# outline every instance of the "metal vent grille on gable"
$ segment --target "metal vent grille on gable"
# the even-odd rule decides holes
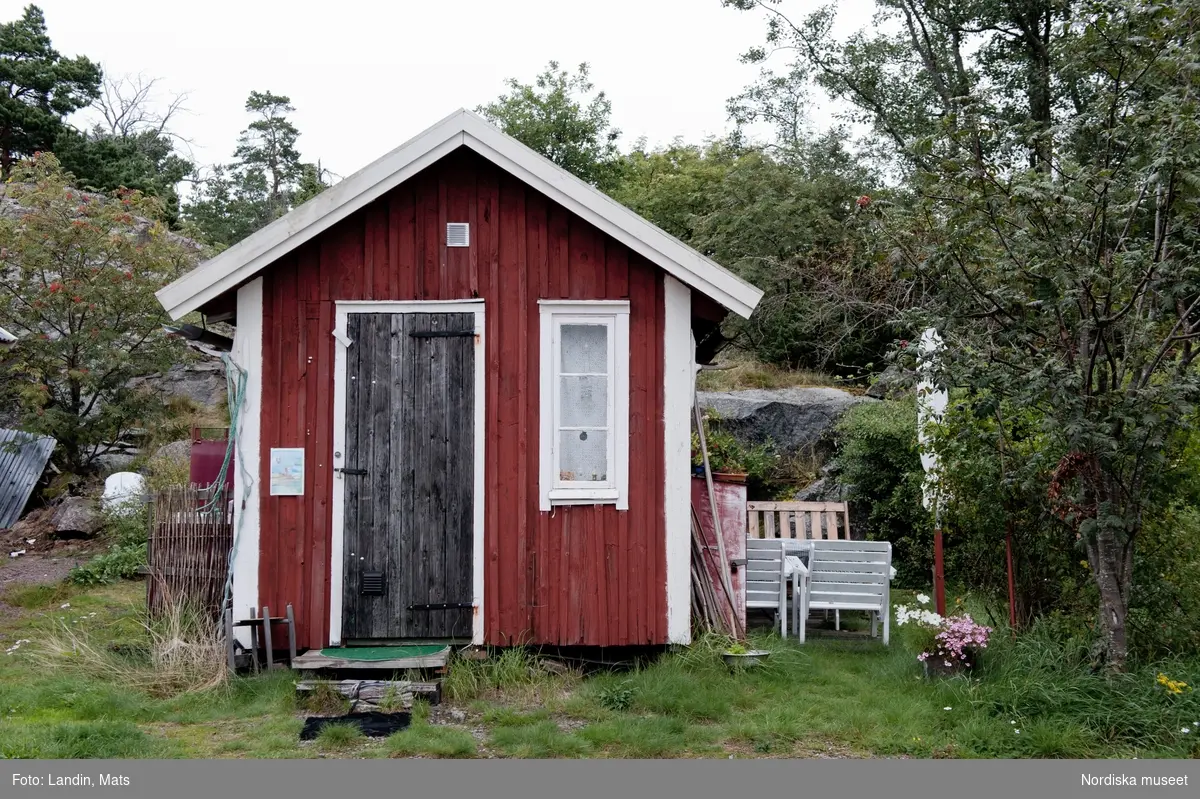
[[[385,592],[386,581],[383,571],[363,571],[361,578],[361,593],[364,595],[383,595]]]
[[[469,247],[469,223],[447,223],[447,247]]]

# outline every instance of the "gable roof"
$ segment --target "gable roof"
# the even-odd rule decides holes
[[[394,150],[156,292],[156,297],[175,321],[254,276],[277,259],[336,224],[459,147],[466,146],[582,218],[686,284],[743,317],[749,317],[763,292],[740,278],[469,111],[462,108]]]

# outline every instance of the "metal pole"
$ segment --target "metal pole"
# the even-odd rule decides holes
[[[946,613],[946,607],[943,554],[943,539],[940,521],[934,531],[934,583],[936,610],[938,614],[944,617]]]

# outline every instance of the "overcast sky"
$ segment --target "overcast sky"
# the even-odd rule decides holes
[[[161,79],[162,92],[187,92],[189,113],[180,116],[174,130],[191,141],[195,160],[203,164],[230,159],[237,134],[249,121],[242,108],[250,90],[268,90],[291,97],[303,155],[342,176],[350,174],[458,108],[472,108],[501,94],[506,76],[530,82],[551,58],[571,67],[585,61],[591,65],[593,82],[612,99],[614,120],[626,145],[644,135],[653,145],[681,137],[694,142],[729,130],[724,103],[754,79],[757,68],[739,63],[738,54],[764,41],[764,16],[721,7],[720,0],[417,0],[317,2],[268,0],[205,0],[188,4],[166,0],[39,0],[54,46],[66,56],[83,54],[102,64],[108,74],[140,73]],[[839,0],[843,32],[869,24],[873,0]],[[795,17],[822,4],[816,0],[787,0],[782,8]],[[26,3],[0,0],[3,21],[17,18]],[[824,103],[811,114],[818,124],[829,122],[831,110]]]

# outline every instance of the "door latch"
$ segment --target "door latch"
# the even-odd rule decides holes
[[[350,475],[364,476],[368,474],[367,470],[363,469],[335,467],[334,471]]]

